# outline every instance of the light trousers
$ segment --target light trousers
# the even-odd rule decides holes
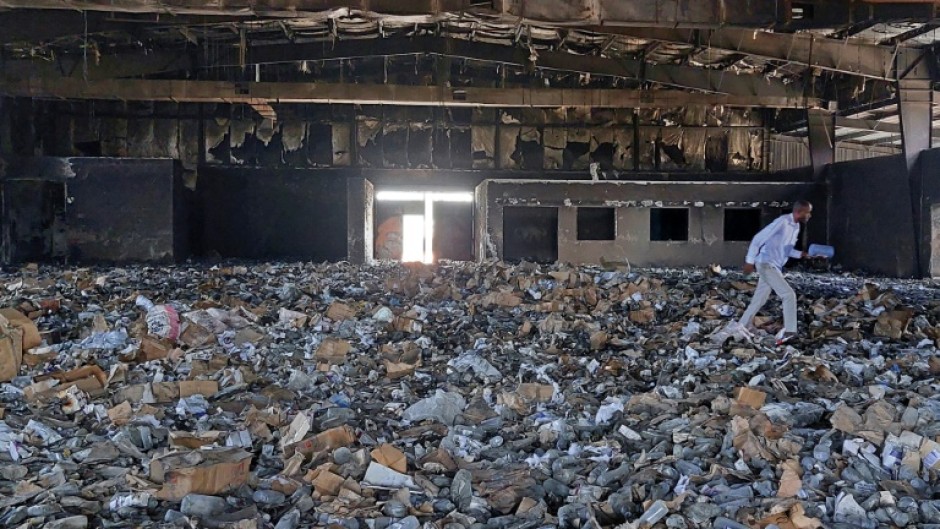
[[[784,324],[784,331],[788,333],[795,333],[797,329],[797,300],[796,295],[785,279],[781,270],[770,264],[759,263],[755,266],[760,277],[752,300],[741,319],[740,323],[746,326],[750,325],[757,314],[769,299],[771,291],[775,292],[781,299],[783,308]]]

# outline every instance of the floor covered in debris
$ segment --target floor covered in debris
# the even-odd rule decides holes
[[[718,270],[627,270],[470,263],[426,267],[281,264],[213,266],[94,268],[29,267],[3,276],[0,349],[0,524],[4,527],[156,527],[410,529],[498,529],[623,527],[812,529],[834,527],[940,527],[938,355],[940,336],[940,285],[927,281],[876,280],[836,274],[792,274],[799,297],[801,337],[789,347],[773,345],[780,304],[771,303],[758,322],[766,328],[751,340],[715,334],[743,312],[754,284],[747,277]]]

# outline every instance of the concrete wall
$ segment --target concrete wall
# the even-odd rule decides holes
[[[177,162],[166,159],[62,158],[10,159],[3,173],[3,261],[7,263],[64,258],[79,262],[173,261],[188,256],[187,208]]]
[[[264,169],[227,167],[201,169],[197,186],[198,208],[201,215],[196,224],[199,228],[202,255],[264,259],[300,259],[316,261],[338,261],[348,258],[347,180],[324,177],[314,170]]]
[[[916,203],[915,214],[915,221],[918,225],[919,261],[920,275],[927,277],[940,277],[940,149],[931,149],[921,154],[916,165],[912,181]]]
[[[192,176],[200,164],[295,168],[362,168],[436,170],[500,169],[510,171],[587,171],[590,164],[597,162],[605,173],[613,174],[643,171],[756,173],[765,170],[764,143],[766,132],[763,112],[724,106],[661,109],[543,108],[516,109],[420,107],[377,105],[274,104],[277,122],[263,118],[248,105],[105,101],[54,101],[6,98],[0,101],[0,152],[22,155],[170,158],[181,160],[186,176]],[[18,132],[5,140],[4,130]]]
[[[173,160],[151,160],[76,158],[71,161],[76,176],[66,182],[67,204],[65,210],[66,239],[68,258],[79,261],[172,261],[188,255],[188,241],[180,178],[177,165]]]
[[[716,263],[723,265],[740,265],[746,253],[748,242],[723,241],[724,209],[730,207],[761,207],[763,224],[768,223],[795,199],[808,198],[818,204],[819,221],[811,224],[808,237],[811,242],[825,236],[825,205],[821,186],[809,183],[685,182],[555,182],[487,181],[478,188],[477,198],[485,201],[486,211],[478,223],[478,232],[493,242],[491,247],[480,243],[478,257],[492,257],[493,251],[500,256],[504,255],[503,208],[523,206],[558,207],[558,261],[577,263],[598,263],[602,259],[613,261],[626,259],[635,266],[700,266]],[[616,207],[616,236],[614,241],[577,241],[577,207]],[[689,209],[689,241],[650,241],[650,212],[652,207],[676,207]]]
[[[829,198],[829,242],[836,248],[837,262],[849,269],[890,276],[907,277],[918,275],[917,238],[915,234],[915,207],[912,197],[911,184],[902,155],[833,164],[827,168],[826,176]]]

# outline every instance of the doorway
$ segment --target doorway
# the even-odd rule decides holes
[[[473,193],[469,191],[386,190],[378,190],[375,195],[375,258],[381,260],[432,263],[442,259],[453,260],[473,260]]]

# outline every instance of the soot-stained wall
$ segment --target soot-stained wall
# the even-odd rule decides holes
[[[177,165],[173,160],[151,160],[76,158],[70,160],[75,176],[66,181],[66,197],[65,218],[67,253],[69,258],[76,261],[171,261],[184,257],[188,252],[187,223],[185,201]]]
[[[827,168],[827,177],[829,197],[829,241],[836,249],[836,260],[848,269],[890,276],[906,277],[918,275],[917,239],[915,235],[915,203],[921,200],[913,198],[910,179],[902,155],[833,164]]]
[[[595,263],[627,260],[636,266],[702,266],[714,263],[729,266],[740,266],[747,251],[748,241],[724,240],[724,210],[731,208],[754,208],[759,210],[762,223],[766,225],[798,199],[808,199],[817,203],[818,220],[809,224],[805,238],[810,242],[821,241],[825,235],[825,204],[823,186],[811,183],[681,182],[538,182],[489,180],[480,185],[477,194],[478,200],[485,200],[487,212],[477,223],[483,239],[478,247],[478,258],[507,255],[504,212],[510,207],[515,214],[524,207],[557,208],[557,259],[562,262],[579,263]],[[578,209],[583,207],[605,207],[614,209],[615,234],[613,240],[578,240]],[[522,226],[511,236],[525,240],[554,240],[551,234],[532,233],[532,226]],[[680,229],[668,224],[677,221],[673,216],[655,213],[660,207],[679,211]],[[681,232],[687,240],[652,240],[658,238],[672,238],[675,231]],[[664,223],[657,227],[657,217]]]
[[[18,131],[6,142],[0,136],[0,150],[23,156],[91,156],[180,159],[185,175],[191,177],[200,165],[299,168],[347,167],[369,169],[478,170],[586,172],[593,162],[607,179],[616,179],[623,173],[646,171],[691,172],[759,172],[765,170],[765,120],[762,112],[721,106],[658,109],[522,108],[499,109],[485,108],[408,107],[375,105],[274,104],[278,120],[264,119],[248,105],[102,101],[49,101],[7,98],[0,107],[0,128]]]
[[[201,168],[197,188],[200,234],[200,253],[208,257],[216,256],[267,259],[272,258],[335,261],[347,259],[347,179],[325,177],[312,170],[230,168]]]
[[[73,262],[168,262],[188,256],[187,205],[178,165],[174,160],[97,158],[27,158],[8,160],[2,176],[3,204],[3,262],[10,263],[56,259],[67,259]]]

